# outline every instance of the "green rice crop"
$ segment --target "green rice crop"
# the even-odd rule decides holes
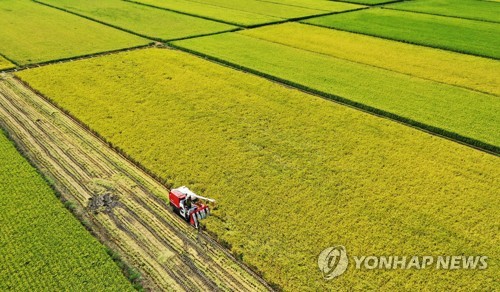
[[[328,55],[334,57],[390,70],[443,83],[459,86],[500,96],[500,62],[485,58],[408,44],[354,33],[295,23],[278,24],[239,32],[241,34],[309,51]]]
[[[52,190],[37,172],[16,150],[13,144],[6,137],[0,130],[0,291],[102,291],[106,290],[123,291],[133,291],[131,284],[124,276],[103,247],[78,221],[63,205],[56,197]]]
[[[230,33],[176,42],[174,45],[207,55],[279,80],[352,104],[358,107],[390,116],[397,114],[397,118],[421,127],[486,147],[483,143],[496,147],[500,146],[500,133],[497,128],[500,123],[500,103],[498,96],[490,95],[411,76],[326,55],[295,48],[247,36],[240,33]]]
[[[39,0],[41,2],[97,20],[147,37],[162,40],[176,39],[230,30],[237,27],[202,19],[177,13],[135,4],[119,0],[109,0],[105,1],[95,0],[83,0],[79,1],[65,0]]]
[[[469,0],[462,0],[458,1],[454,0],[421,0],[417,1],[407,1],[391,4],[389,8],[394,9],[419,12],[439,15],[450,16],[476,20],[482,20],[500,23],[500,5],[497,3],[485,1]]]
[[[29,64],[61,59],[130,47],[145,45],[151,41],[106,26],[95,22],[29,1],[3,0],[0,4],[0,53],[19,64]]]
[[[317,25],[380,37],[453,51],[498,59],[500,58],[500,37],[500,28],[499,24],[471,20],[461,19],[417,13],[376,8],[310,19],[305,22]]]
[[[162,49],[145,49],[27,70],[17,73],[21,78],[151,170],[173,185],[186,185],[202,195],[217,199],[218,207],[206,221],[207,228],[229,244],[246,263],[258,268],[266,278],[287,290],[363,290],[408,288],[445,290],[459,287],[466,290],[499,290],[499,282],[494,280],[499,271],[500,243],[498,237],[500,178],[500,158],[409,127],[288,88],[253,75],[233,70],[179,51]],[[488,270],[393,270],[359,271],[351,265],[346,273],[332,281],[325,281],[317,266],[317,256],[324,248],[342,243],[352,255],[489,255]]]
[[[357,5],[346,3],[334,2],[330,3],[326,6],[325,1],[318,1],[318,6],[312,4],[310,8],[290,5],[286,5],[286,3],[278,3],[255,0],[195,0],[171,0],[167,1],[159,0],[136,0],[136,2],[189,14],[242,26],[250,26],[281,21],[292,18],[323,14],[328,12],[349,10],[361,7]],[[311,8],[316,6],[317,8]],[[325,7],[328,7],[326,11]]]

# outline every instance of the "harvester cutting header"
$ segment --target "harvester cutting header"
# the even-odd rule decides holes
[[[179,215],[192,225],[197,228],[199,227],[199,220],[206,218],[210,214],[210,210],[208,205],[201,202],[206,201],[210,202],[215,203],[214,199],[207,198],[196,194],[188,188],[184,186],[171,190],[169,194],[169,200],[174,212]]]

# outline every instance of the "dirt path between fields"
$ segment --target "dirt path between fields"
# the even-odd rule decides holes
[[[139,270],[144,277],[143,284],[146,289],[156,290],[195,291],[237,290],[242,291],[262,291],[271,289],[264,281],[235,259],[225,249],[204,233],[200,233],[173,214],[165,200],[169,197],[167,189],[43,98],[10,75],[0,79],[0,124],[11,136],[18,146],[46,177],[53,181],[56,188],[61,194],[63,198],[73,203],[81,217],[89,222],[90,229],[103,242],[121,255],[127,263]]]

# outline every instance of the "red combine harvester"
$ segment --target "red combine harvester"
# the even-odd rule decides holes
[[[199,220],[206,218],[210,212],[209,207],[200,201],[203,200],[211,202],[215,202],[215,200],[203,197],[196,194],[184,186],[178,188],[170,190],[169,197],[170,204],[173,208],[173,211],[179,215],[192,225],[198,229],[199,223],[198,225]]]

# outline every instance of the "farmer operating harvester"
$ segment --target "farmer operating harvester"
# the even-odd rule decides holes
[[[209,206],[201,202],[201,200],[215,203],[215,200],[197,195],[188,188],[184,186],[171,190],[169,194],[170,205],[173,207],[173,211],[179,215],[192,225],[197,228],[199,227],[199,220],[206,218],[210,214]]]

